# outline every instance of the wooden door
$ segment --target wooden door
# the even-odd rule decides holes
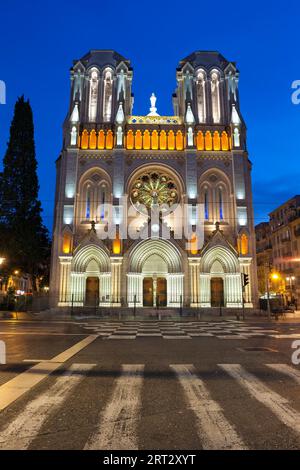
[[[86,281],[86,306],[93,306],[93,307],[99,304],[99,278],[97,277],[88,277]]]
[[[224,306],[224,288],[223,279],[219,277],[217,277],[211,279],[211,306],[213,307],[217,307]]]
[[[143,306],[153,306],[153,279],[149,277],[147,277],[143,279]]]
[[[161,277],[157,279],[157,301],[159,306],[163,307],[167,305],[167,282],[166,278],[161,278]]]

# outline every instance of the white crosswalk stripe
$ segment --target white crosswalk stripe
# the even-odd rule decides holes
[[[245,434],[245,425],[255,433],[256,423],[251,421],[251,416],[248,423],[243,423],[243,430],[240,431],[239,418],[233,413],[232,406],[221,394],[217,400],[211,390],[214,386],[206,374],[192,364],[172,364],[168,366],[172,372],[172,385],[170,389],[170,398],[181,388],[183,392],[184,405],[180,401],[175,406],[176,413],[173,417],[177,423],[177,411],[180,410],[179,417],[188,409],[195,415],[195,421],[189,432],[203,449],[236,450],[247,449],[250,445]],[[104,397],[100,396],[98,402],[101,409],[95,417],[96,421],[94,425],[88,424],[80,447],[89,450],[137,450],[140,442],[139,428],[145,426],[143,414],[143,401],[148,379],[145,370],[145,364],[122,364],[120,368],[120,375],[114,379]],[[58,376],[48,376],[49,386],[27,402],[24,395],[25,406],[18,414],[8,415],[7,424],[1,412],[0,450],[16,450],[27,449],[36,445],[33,441],[50,426],[56,429],[55,421],[63,411],[71,396],[80,393],[81,383],[87,379],[90,371],[95,368],[95,364],[73,364]],[[264,406],[271,420],[279,420],[296,435],[300,436],[300,412],[296,409],[299,405],[296,394],[292,394],[293,403],[266,385],[265,381],[239,364],[217,364],[232,380],[231,386],[238,388],[242,387],[247,393],[243,393],[243,399],[246,407],[250,399],[254,399]],[[286,364],[264,364],[264,367],[275,373],[271,376],[276,380],[276,374],[282,374],[300,385],[300,371]],[[93,386],[98,387],[98,381],[106,380],[105,376],[93,374]],[[59,437],[58,433],[56,438],[52,436],[51,447]]]
[[[282,423],[298,434],[300,434],[300,413],[290,405],[289,401],[268,387],[259,379],[255,375],[245,370],[240,364],[218,364],[224,370],[244,388],[249,392],[251,396],[267,407]]]
[[[288,365],[284,364],[266,364],[267,366],[268,367],[289,377],[293,379],[296,383],[300,385],[300,371]]]
[[[184,391],[188,405],[196,415],[198,428],[198,434],[204,449],[212,449],[227,450],[234,449],[239,450],[246,449],[246,447],[234,428],[225,417],[221,408],[217,402],[213,400],[203,381],[197,376],[193,365],[184,364],[182,365],[171,365],[170,367],[175,371]]]
[[[97,428],[90,438],[85,447],[86,450],[98,450],[102,449],[106,450],[110,449],[121,450],[134,450],[138,448],[137,435],[137,425],[139,420],[141,408],[141,391],[143,383],[143,375],[144,365],[133,364],[135,365],[123,365],[121,375],[116,382],[111,399],[104,411],[100,416]]]
[[[84,375],[96,365],[93,364],[73,364],[63,375],[56,379],[55,383],[48,389],[36,398],[29,402],[25,408],[0,434],[0,450],[16,450],[27,449],[39,432],[46,419],[62,405],[77,384],[87,375]]]

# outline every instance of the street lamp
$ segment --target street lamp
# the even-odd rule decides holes
[[[4,263],[6,259],[4,257],[0,257],[0,266]]]

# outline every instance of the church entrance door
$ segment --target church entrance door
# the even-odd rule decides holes
[[[95,307],[99,302],[99,278],[97,277],[88,277],[86,281],[86,300],[85,302],[86,306]]]
[[[165,307],[167,304],[167,282],[166,278],[160,277],[158,278],[157,279],[157,300],[158,306],[163,307]]]
[[[213,307],[217,307],[224,306],[224,286],[223,279],[220,277],[215,277],[211,279],[211,306]]]
[[[149,307],[153,306],[153,278],[149,277],[145,277],[143,280],[143,306]]]

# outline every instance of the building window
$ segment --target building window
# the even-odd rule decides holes
[[[87,188],[86,197],[86,219],[89,220],[90,218],[91,201],[90,190],[90,188]]]
[[[211,90],[212,108],[212,112],[213,122],[215,123],[219,123],[220,121],[220,105],[219,78],[219,74],[216,72],[212,72],[211,77]]]
[[[209,204],[208,191],[209,190],[205,189],[204,198],[204,208],[205,220],[209,220]]]
[[[205,86],[205,75],[203,71],[199,71],[197,78],[197,100],[198,114],[199,122],[203,124],[206,120],[206,107]]]
[[[96,121],[97,115],[98,90],[98,81],[99,83],[98,72],[94,69],[91,74],[90,81],[90,85],[89,106],[89,121],[93,122]]]
[[[222,190],[220,187],[218,190],[218,194],[219,210],[219,216],[220,220],[222,220],[224,219],[223,208],[223,195]]]
[[[109,69],[105,72],[104,79],[104,83],[103,104],[103,116],[104,122],[108,122],[111,120],[112,110],[112,73]]]

